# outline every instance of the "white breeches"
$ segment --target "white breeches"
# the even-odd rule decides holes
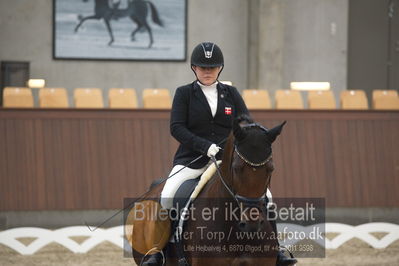
[[[187,180],[196,178],[202,174],[207,168],[210,165],[208,164],[202,168],[198,169],[194,169],[187,167],[182,170],[178,173],[174,174],[185,166],[179,165],[174,166],[169,175],[170,176],[166,182],[162,191],[161,196],[161,200],[160,202],[163,208],[167,209],[171,209],[173,206],[173,199],[179,187],[183,183]]]
[[[174,166],[169,175],[169,176],[173,176],[167,180],[161,193],[161,198],[160,202],[162,207],[166,209],[171,209],[173,206],[173,200],[176,193],[181,184],[187,180],[196,178],[202,174],[209,166],[212,162],[210,161],[207,165],[202,168],[198,169],[194,169],[186,167],[177,174],[172,175],[184,167],[183,165],[178,165]],[[272,201],[272,194],[268,188],[266,195],[269,201],[269,205]]]

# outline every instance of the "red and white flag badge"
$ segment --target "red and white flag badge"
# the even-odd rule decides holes
[[[232,112],[232,108],[230,107],[225,107],[225,114],[227,115],[231,115]]]

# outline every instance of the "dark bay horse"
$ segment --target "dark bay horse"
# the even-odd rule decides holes
[[[152,30],[147,21],[147,16],[149,11],[148,6],[150,7],[153,22],[160,26],[163,26],[163,23],[160,18],[157,10],[155,6],[152,2],[144,0],[129,0],[127,9],[118,9],[120,2],[113,3],[110,8],[109,0],[95,0],[94,15],[83,17],[79,14],[79,19],[80,21],[74,29],[75,33],[76,33],[82,24],[86,21],[92,19],[98,20],[103,19],[108,31],[110,38],[108,45],[110,45],[114,42],[114,38],[112,29],[110,23],[110,19],[117,19],[125,17],[129,17],[133,22],[137,24],[137,28],[131,32],[131,40],[134,41],[135,39],[135,35],[138,31],[145,30],[148,32],[150,40],[148,48],[152,47],[154,41],[152,34]],[[83,0],[83,2],[87,2],[89,0]]]
[[[178,265],[176,253],[189,265],[263,265],[276,265],[278,242],[271,226],[267,219],[267,201],[266,192],[270,184],[271,174],[274,169],[272,157],[272,144],[281,132],[285,122],[271,129],[267,129],[256,123],[248,117],[242,117],[234,121],[233,131],[228,138],[224,148],[222,162],[213,175],[192,203],[200,202],[202,207],[211,208],[220,200],[225,202],[218,206],[222,209],[207,210],[205,219],[199,219],[205,213],[197,208],[194,216],[194,210],[188,211],[189,217],[181,228],[179,223],[178,229],[185,228],[180,236],[180,246],[169,243],[165,249],[161,244],[155,249],[164,249],[167,258],[166,265]],[[168,226],[167,222],[154,231],[154,223],[149,227],[143,222],[131,237],[140,239],[140,243],[146,242],[159,243],[166,243],[168,238],[161,234]],[[133,244],[133,255],[136,262],[139,266],[145,253],[139,254]],[[162,184],[154,188],[152,197],[158,195],[162,189]],[[247,236],[263,232],[265,237],[255,239]],[[155,241],[148,239],[154,236],[154,232],[157,237]],[[147,250],[154,246],[148,245]],[[238,237],[243,235],[248,238]],[[148,214],[154,212],[148,210]],[[230,214],[228,209],[233,210]],[[236,218],[230,219],[233,215]]]

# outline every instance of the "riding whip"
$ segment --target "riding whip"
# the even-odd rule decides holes
[[[165,178],[162,178],[162,181],[155,186],[154,187],[150,187],[148,191],[143,194],[137,199],[128,204],[127,206],[120,210],[119,210],[111,216],[93,228],[85,221],[85,225],[88,227],[89,231],[93,232],[105,224],[112,219],[117,215],[129,208],[135,203],[143,198],[152,191],[152,189],[161,184],[178,173],[203,157],[205,155],[201,155],[196,158],[183,167],[173,174]],[[217,144],[218,146],[224,143],[227,139],[227,137]]]

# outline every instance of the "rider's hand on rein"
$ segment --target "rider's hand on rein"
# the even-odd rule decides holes
[[[212,157],[216,155],[219,151],[221,148],[215,144],[212,144],[209,148],[207,152],[207,156],[211,158]]]

